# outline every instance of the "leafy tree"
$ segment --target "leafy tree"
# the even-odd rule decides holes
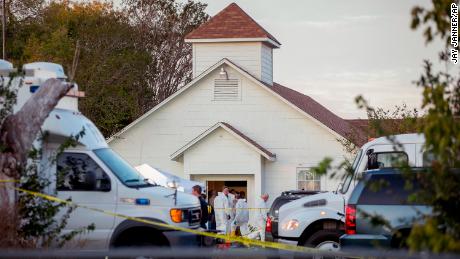
[[[433,206],[433,214],[426,216],[426,224],[416,226],[411,233],[408,243],[412,249],[426,249],[437,252],[450,251],[460,252],[460,191],[460,174],[451,168],[460,168],[460,125],[459,121],[460,109],[460,80],[458,67],[454,67],[449,61],[449,57],[451,6],[456,1],[438,0],[432,0],[433,7],[427,9],[419,6],[414,7],[412,11],[412,29],[424,27],[424,34],[427,44],[436,37],[446,42],[446,49],[440,51],[440,61],[445,64],[445,70],[434,72],[430,61],[424,61],[424,72],[416,83],[423,88],[423,102],[422,106],[426,111],[424,122],[421,129],[426,139],[425,149],[433,155],[432,163],[428,174],[422,180],[426,188],[419,194],[422,200]]]
[[[20,42],[15,52],[10,55],[19,63],[38,61],[48,61],[62,64],[68,73],[74,69],[73,64],[74,54],[78,43],[80,55],[75,79],[87,96],[80,101],[80,110],[88,117],[93,120],[105,135],[109,135],[123,127],[142,113],[140,106],[149,101],[152,95],[146,84],[144,77],[144,71],[150,60],[149,54],[132,41],[139,36],[129,23],[124,13],[114,10],[113,6],[104,2],[76,3],[66,1],[49,3],[42,11],[40,15],[31,21],[23,23],[18,35],[14,40]]]
[[[76,70],[75,79],[87,96],[80,101],[80,110],[95,123],[105,136],[112,135],[176,91],[187,82],[191,80],[191,47],[183,41],[185,35],[206,20],[208,16],[204,12],[205,5],[191,1],[179,4],[172,0],[138,1],[125,1],[122,10],[116,10],[111,3],[100,1],[86,2],[62,0],[64,1],[52,1],[40,7],[40,11],[26,20],[15,18],[14,27],[10,26],[14,32],[9,42],[8,55],[17,64],[36,61],[48,61],[62,64],[68,73]],[[77,69],[73,67],[73,61],[78,43],[79,52]]]
[[[415,225],[406,241],[411,250],[426,250],[436,252],[460,252],[460,174],[458,170],[460,163],[460,80],[458,67],[452,66],[449,60],[451,5],[455,1],[443,0],[432,0],[432,7],[428,8],[417,6],[412,9],[412,28],[417,29],[422,27],[426,42],[430,44],[436,37],[445,42],[445,49],[441,50],[439,56],[440,62],[444,64],[444,70],[434,71],[431,61],[424,61],[424,72],[416,82],[417,87],[423,87],[423,101],[421,109],[424,113],[423,117],[415,120],[409,116],[408,125],[426,136],[425,153],[430,155],[431,163],[424,173],[417,176],[422,188],[409,198],[433,207],[433,211],[428,214],[419,214],[420,218],[423,218],[423,225],[416,220]],[[366,109],[371,118],[376,116],[384,120],[375,120],[376,134],[381,135],[395,134],[393,127],[385,128],[385,121],[386,116],[380,116],[378,111],[369,106],[363,98],[357,97],[358,107]],[[331,167],[331,159],[327,158],[314,169],[319,173],[333,172],[334,175],[345,166]],[[407,180],[406,184],[409,188],[414,176],[406,173],[411,169],[406,166],[401,166],[402,171]],[[377,215],[367,215],[375,224],[388,224]],[[400,144],[393,140],[395,145]],[[346,170],[349,174],[353,172]]]
[[[25,45],[28,35],[29,35],[28,30],[33,30],[34,28],[30,27],[32,22],[39,17],[44,8],[45,0],[6,0],[6,7],[5,9],[7,21],[6,40],[7,59],[11,59],[14,60],[22,51]]]

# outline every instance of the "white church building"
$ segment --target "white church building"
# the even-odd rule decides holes
[[[181,177],[205,183],[208,190],[221,191],[222,186],[227,185],[231,189],[246,191],[249,206],[254,205],[255,197],[267,192],[273,199],[283,191],[296,189],[315,190],[335,190],[339,181],[314,175],[310,169],[327,156],[340,161],[347,155],[339,141],[352,131],[352,125],[346,120],[342,119],[308,96],[273,81],[273,51],[281,46],[278,40],[265,30],[237,5],[233,3],[186,36],[186,41],[193,46],[193,80],[178,91],[113,136],[108,139],[109,145],[133,165],[148,164]]]

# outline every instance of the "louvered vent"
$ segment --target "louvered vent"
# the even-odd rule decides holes
[[[238,79],[215,79],[214,92],[214,100],[224,100],[222,101],[231,100],[240,100],[239,81]]]

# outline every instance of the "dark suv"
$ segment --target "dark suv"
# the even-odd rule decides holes
[[[390,248],[397,248],[404,247],[404,243],[406,238],[409,234],[413,224],[420,219],[421,214],[429,213],[431,210],[428,206],[414,202],[410,202],[409,196],[419,191],[420,186],[417,180],[416,174],[424,173],[422,169],[412,169],[408,176],[403,176],[400,170],[394,169],[382,169],[380,170],[371,170],[366,172],[351,194],[346,207],[345,229],[345,233],[340,239],[340,244],[342,249],[361,247],[367,247],[376,246]],[[373,224],[372,221],[377,218],[387,223],[385,224]]]
[[[276,198],[273,202],[271,207],[268,213],[266,229],[266,241],[272,241],[276,238],[278,238],[278,230],[279,210],[283,205],[292,201],[299,199],[303,197],[320,193],[320,191],[314,191],[295,190],[287,191],[281,193],[281,195]]]

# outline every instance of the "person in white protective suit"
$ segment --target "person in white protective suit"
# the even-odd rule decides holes
[[[256,205],[255,218],[255,223],[257,230],[256,232],[251,233],[249,237],[252,238],[260,237],[260,241],[265,241],[265,230],[267,218],[268,206],[267,202],[269,198],[269,194],[263,194],[258,200]]]
[[[218,192],[218,196],[214,200],[214,205],[216,224],[216,230],[229,234],[231,230],[231,223],[233,219],[232,204],[232,199],[229,193],[228,187],[224,187],[222,192]]]
[[[249,216],[248,205],[245,198],[245,192],[241,191],[237,197],[238,198],[235,207],[235,217],[232,226],[237,227],[239,227],[241,235],[241,236],[245,236],[249,234],[249,226],[248,228]]]

